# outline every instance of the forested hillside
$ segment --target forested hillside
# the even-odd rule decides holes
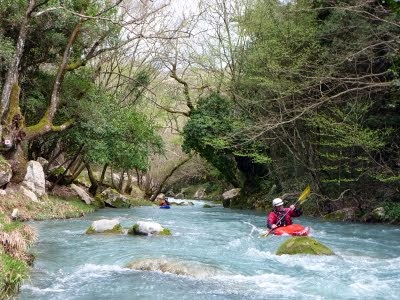
[[[105,1],[7,0],[0,3],[1,152],[12,168],[12,183],[17,184],[23,179],[27,161],[44,157],[50,164],[58,162],[65,168],[55,174],[46,169],[47,179],[54,184],[70,185],[85,169],[89,175],[92,196],[104,189],[104,175],[108,170],[119,175],[120,180],[110,185],[127,194],[135,184],[149,199],[154,200],[158,193],[184,182],[194,182],[182,175],[173,177],[186,165],[205,173],[185,173],[199,182],[210,180],[225,181],[224,186],[241,187],[242,207],[255,207],[257,201],[269,201],[272,196],[299,191],[308,183],[312,185],[314,201],[313,214],[325,214],[348,206],[366,212],[382,205],[391,209],[397,219],[400,214],[400,142],[399,57],[399,1],[351,0],[347,1],[321,0],[280,1],[276,0],[201,0],[189,4],[177,1]]]

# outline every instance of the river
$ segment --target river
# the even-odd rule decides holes
[[[151,207],[143,207],[128,209],[103,209],[80,219],[34,222],[30,224],[38,230],[39,238],[32,250],[36,257],[31,276],[23,285],[16,299],[192,299],[398,299],[400,292],[400,226],[369,224],[338,223],[303,217],[297,218],[293,222],[312,227],[311,236],[321,242],[335,252],[336,256],[275,255],[276,250],[288,237],[277,236],[259,237],[265,228],[265,214],[249,211],[225,209],[221,206],[203,208],[204,201],[193,201],[194,206],[174,206],[168,210]],[[154,221],[171,230],[172,236],[135,237],[128,235],[88,235],[84,233],[94,220],[118,218],[124,227],[129,227],[138,221]],[[129,262],[149,263],[149,260],[162,262],[178,270],[186,270],[183,276],[169,272],[133,270],[126,267]]]

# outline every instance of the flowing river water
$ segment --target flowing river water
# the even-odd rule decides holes
[[[400,291],[400,227],[385,225],[342,223],[329,222],[304,217],[296,218],[293,222],[312,227],[310,236],[321,242],[335,252],[335,256],[284,255],[280,256],[275,255],[276,250],[288,237],[277,236],[259,237],[265,228],[265,214],[255,212],[225,209],[221,206],[203,208],[204,201],[193,201],[194,206],[174,206],[168,210],[151,207],[143,207],[128,209],[102,209],[83,218],[58,221],[31,222],[40,235],[33,249],[36,259],[30,278],[22,286],[17,299],[192,299],[399,299]],[[103,219],[118,218],[123,227],[129,227],[138,221],[156,221],[172,231],[172,236],[86,235],[85,231],[93,221]],[[135,262],[146,270],[126,268],[127,263]]]

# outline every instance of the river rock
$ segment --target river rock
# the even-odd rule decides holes
[[[23,183],[22,181],[22,186],[36,194],[37,197],[41,197],[46,193],[45,184],[45,176],[42,165],[38,162],[32,160],[28,162],[26,174]]]
[[[154,235],[171,235],[170,229],[164,228],[158,223],[154,222],[138,221],[128,232],[129,234],[136,235],[147,235],[145,236]]]
[[[195,193],[193,197],[193,199],[205,199],[207,195],[206,194],[205,188],[202,188],[202,187],[198,189]]]
[[[185,197],[185,195],[184,194],[180,192],[181,193],[176,194],[174,198],[177,199],[184,199]]]
[[[12,176],[12,170],[11,166],[4,158],[0,158],[0,186],[2,186],[8,183],[10,180]]]
[[[94,221],[90,227],[86,230],[86,234],[105,233],[115,233],[119,234],[124,232],[123,231],[122,226],[121,226],[119,221],[115,219],[110,220],[106,219],[102,219],[100,220]]]
[[[233,200],[239,196],[241,190],[240,188],[236,188],[224,192],[222,195],[223,200],[222,201],[224,207],[231,207],[232,201]]]
[[[297,237],[292,237],[285,241],[279,248],[276,253],[278,255],[287,254],[291,255],[298,254],[325,255],[334,255],[333,251],[321,243],[314,239],[306,236],[299,236]]]
[[[208,278],[212,276],[221,275],[229,275],[224,272],[212,266],[207,265],[199,263],[179,261],[170,259],[164,259],[155,258],[153,259],[143,259],[129,263],[126,268],[144,271],[153,271],[170,273],[178,275],[188,276],[200,278]]]
[[[115,190],[111,188],[107,188],[107,189],[103,191],[100,195],[100,200],[104,201],[108,206],[115,208],[126,208],[130,207],[130,202],[128,198],[119,193]]]
[[[335,211],[331,213],[324,215],[323,218],[327,220],[340,221],[354,221],[356,220],[356,216],[357,208],[353,207],[349,207],[351,208],[344,208],[340,210]]]
[[[74,184],[71,184],[71,188],[78,194],[79,198],[85,202],[85,203],[89,205],[93,202],[93,198],[82,188]]]

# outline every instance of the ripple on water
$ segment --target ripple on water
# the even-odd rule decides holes
[[[259,236],[265,229],[265,215],[252,212],[234,211],[222,208],[204,209],[196,205],[189,207],[175,207],[168,211],[161,211],[157,208],[146,207],[129,210],[103,210],[81,219],[62,221],[39,222],[33,224],[39,231],[39,239],[33,250],[37,257],[31,279],[22,286],[21,299],[68,299],[91,300],[132,299],[132,294],[137,299],[188,299],[192,300],[225,299],[322,299],[326,300],[347,299],[397,299],[393,296],[400,293],[400,261],[398,228],[387,226],[372,226],[357,224],[326,223],[311,219],[299,219],[299,223],[312,227],[312,236],[336,252],[337,256],[286,255],[278,256],[274,254],[286,237],[271,236],[265,239]],[[151,220],[171,229],[173,234],[169,237],[90,236],[82,234],[92,221],[101,218],[120,218],[126,227],[139,220]],[[185,263],[190,272],[201,276],[179,275],[158,270],[146,271],[128,269],[124,267],[131,261],[156,258],[177,260],[180,267]]]

